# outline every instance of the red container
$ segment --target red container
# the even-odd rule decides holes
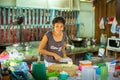
[[[120,70],[120,65],[116,65],[115,68],[115,70]]]

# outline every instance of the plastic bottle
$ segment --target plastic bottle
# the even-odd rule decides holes
[[[107,41],[107,37],[106,34],[101,34],[100,39],[100,43],[101,47],[105,47]]]
[[[100,80],[100,68],[96,68],[96,80]]]
[[[108,67],[106,66],[101,66],[100,69],[100,80],[107,80],[108,76]]]

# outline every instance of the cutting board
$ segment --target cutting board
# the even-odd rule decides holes
[[[48,68],[48,72],[58,72],[59,73],[63,71],[67,72],[70,76],[74,76],[77,70],[78,70],[78,66],[73,64],[53,64],[49,66],[48,66],[47,70]]]

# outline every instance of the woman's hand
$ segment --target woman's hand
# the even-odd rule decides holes
[[[54,54],[54,56],[55,60],[60,61],[60,60],[62,57],[57,54]]]
[[[65,52],[63,55],[63,58],[67,58],[68,57]]]

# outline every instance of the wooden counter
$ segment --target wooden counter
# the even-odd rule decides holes
[[[76,59],[76,56],[78,56],[78,55],[82,55],[82,54],[87,52],[97,53],[98,52],[99,46],[93,47],[91,45],[90,47],[86,47],[85,49],[84,47],[76,47],[72,50],[71,51],[67,52],[67,55],[68,57],[72,58],[74,64]],[[36,60],[37,56],[38,56],[38,48],[33,46],[36,45],[36,42],[34,42],[33,44],[31,43],[32,46],[31,48],[30,47],[28,51],[23,50],[23,51],[19,51],[22,52],[25,55],[25,57],[31,59],[31,56],[33,60]],[[7,47],[7,49],[5,50],[10,51],[15,48],[11,46]],[[38,43],[37,43],[38,44]]]
[[[99,46],[94,47],[90,46],[91,47],[85,47],[87,48],[81,47],[76,47],[68,53],[67,54],[68,57],[72,58],[74,64],[75,64],[76,56],[81,55],[87,52],[97,53],[95,54],[97,54],[99,47]]]

